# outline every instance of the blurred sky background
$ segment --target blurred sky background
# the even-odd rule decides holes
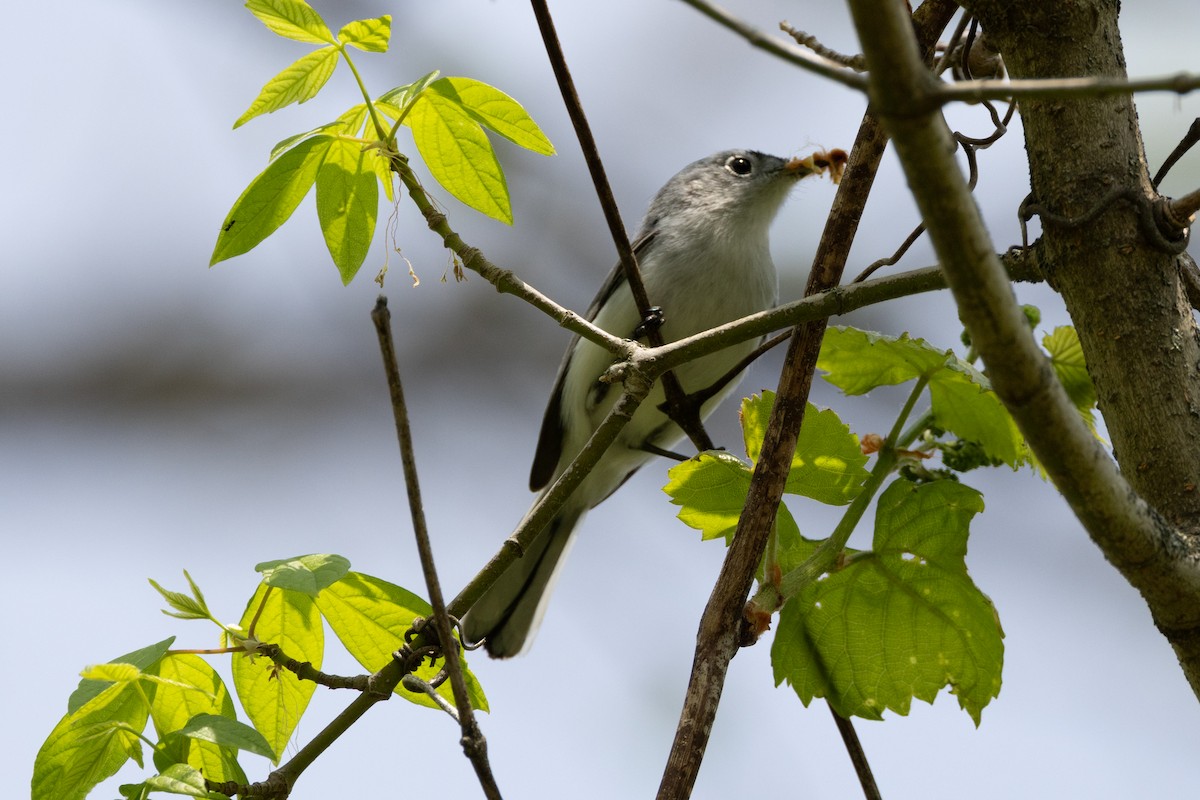
[[[237,2],[63,1],[52,12],[32,3],[10,6],[3,143],[8,165],[0,193],[0,525],[9,566],[0,590],[7,656],[1,663],[8,731],[0,769],[16,787],[29,778],[36,750],[62,714],[82,668],[178,633],[178,646],[214,647],[215,629],[165,618],[147,577],[180,589],[186,567],[224,618],[236,622],[256,584],[255,562],[312,552],[341,552],[357,568],[425,594],[412,541],[387,395],[369,312],[380,289],[370,281],[386,254],[381,236],[356,282],[344,289],[323,247],[310,197],[285,227],[251,254],[207,268],[222,218],[278,140],[331,118],[358,98],[344,65],[317,99],[230,130],[263,83],[308,47],[273,36]],[[972,528],[971,575],[996,603],[1007,633],[1005,685],[977,730],[950,695],[858,729],[885,796],[893,798],[1169,797],[1200,781],[1200,708],[1141,600],[1102,559],[1052,488],[1027,471],[972,474],[989,507]],[[697,621],[724,552],[679,523],[661,491],[665,464],[648,467],[587,519],[532,654],[510,663],[471,659],[493,707],[481,720],[499,783],[508,798],[648,798],[656,790],[685,687]],[[526,478],[542,410],[567,334],[477,277],[442,282],[451,262],[410,206],[401,206],[397,237],[422,282],[414,289],[396,256],[387,282],[435,552],[450,596],[483,564],[529,505]],[[788,156],[852,144],[864,98],[763,55],[676,1],[615,0],[605,3],[554,3],[559,32],[630,229],[654,191],[684,164],[722,148],[752,147]],[[393,14],[392,52],[355,60],[374,94],[434,70],[487,80],[521,101],[559,148],[549,160],[498,142],[517,213],[511,229],[464,209],[431,183],[462,237],[560,302],[584,309],[615,257],[527,5],[513,1],[317,2],[333,30],[354,18]],[[736,657],[695,796],[854,797],[858,786],[826,710],[772,684],[768,640]],[[376,708],[304,775],[293,797],[479,796],[451,720],[397,701]],[[1125,3],[1123,29],[1131,75],[1199,70],[1200,3]],[[784,300],[798,297],[834,186],[809,179],[792,196],[772,234]],[[982,156],[978,197],[1000,250],[1018,241],[1015,209],[1028,188],[1019,125]],[[888,157],[852,257],[849,275],[893,250],[918,220],[893,157]],[[948,348],[961,332],[948,294],[901,301],[853,315],[848,322],[893,334],[908,331]],[[728,8],[768,31],[784,18],[843,52],[857,49],[841,4],[731,0]],[[1138,97],[1149,161],[1155,169],[1200,111],[1200,97]],[[818,380],[813,401],[836,408],[857,433],[886,430],[898,394],[844,400]],[[319,690],[296,735],[306,741],[351,698]],[[1048,288],[1018,286],[1020,300],[1041,305],[1045,331],[1068,320]],[[1200,155],[1192,153],[1163,186],[1177,195],[1200,184]],[[795,503],[803,531],[824,537],[835,515]],[[755,367],[742,389],[773,388],[779,356]],[[728,405],[713,421],[717,441],[736,447],[735,411]],[[990,130],[980,112],[962,110],[954,118],[975,135]],[[933,264],[927,243],[917,244],[902,266]],[[326,670],[358,673],[347,656],[329,653]],[[268,763],[244,757],[251,779],[266,777]],[[108,799],[136,770],[93,794]]]

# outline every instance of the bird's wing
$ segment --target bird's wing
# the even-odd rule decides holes
[[[548,485],[553,478],[562,454],[565,431],[562,410],[563,385],[572,358],[580,337],[575,336],[571,341],[562,359],[544,415],[530,475],[530,491],[538,491]],[[601,307],[627,280],[619,262],[610,273],[586,313],[586,320],[594,321]],[[632,245],[634,254],[642,259],[654,237],[654,232],[650,231],[637,238]],[[633,332],[629,332],[617,335],[631,336]]]

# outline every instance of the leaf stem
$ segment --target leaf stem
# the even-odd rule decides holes
[[[339,42],[337,46],[339,52],[347,64],[353,75],[363,97],[378,138],[394,149],[393,136],[389,136],[386,128],[368,92],[364,82],[360,74],[349,55],[346,45]]]
[[[802,564],[783,576],[777,587],[764,586],[751,602],[762,608],[777,608],[831,568],[883,483],[893,470],[897,461],[897,450],[911,441],[931,422],[931,414],[922,415],[917,424],[904,431],[904,426],[916,402],[928,384],[928,379],[922,375],[917,381],[878,454],[876,462],[862,488],[830,536]],[[761,605],[759,595],[763,596]]]

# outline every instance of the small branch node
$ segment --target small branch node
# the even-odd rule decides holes
[[[825,46],[813,35],[795,28],[785,20],[779,23],[780,29],[789,35],[800,45],[807,48],[816,54],[828,60],[860,73],[866,71],[865,60],[861,54],[851,55],[841,53]]]

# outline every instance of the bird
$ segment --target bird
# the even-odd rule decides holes
[[[632,244],[648,298],[662,313],[661,335],[668,343],[772,307],[777,303],[777,276],[769,249],[769,228],[792,187],[804,176],[822,171],[813,159],[785,159],[752,150],[726,150],[691,163],[667,181],[652,200]],[[669,450],[684,434],[658,407],[666,399],[661,381],[657,382],[608,450],[548,524],[462,617],[462,634],[469,643],[483,641],[489,655],[504,659],[526,651],[543,616],[552,586],[584,514],[613,493],[655,454]],[[530,490],[545,493],[579,452],[621,394],[618,386],[599,380],[614,363],[613,353],[576,335],[567,348],[546,407],[530,475]],[[623,269],[617,264],[585,315],[594,325],[614,335],[635,339],[642,321]],[[673,369],[685,393],[708,388],[737,365],[758,343],[743,342]],[[700,407],[703,419],[737,386],[731,381]]]

